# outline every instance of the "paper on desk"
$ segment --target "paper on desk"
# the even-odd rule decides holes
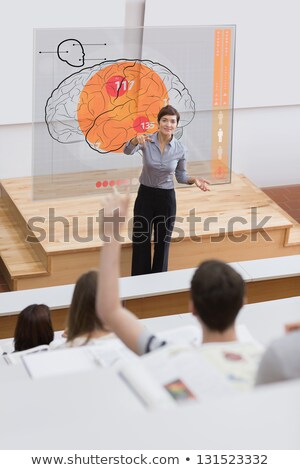
[[[171,329],[155,333],[155,335],[170,342],[175,343],[183,343],[188,344],[193,346],[197,346],[201,344],[203,335],[202,330],[200,323],[197,325],[186,325]],[[244,343],[248,343],[252,342],[256,344],[260,344],[252,335],[246,325],[242,324],[238,324],[236,327],[237,341]]]
[[[17,365],[22,364],[24,357],[34,356],[38,356],[41,352],[42,353],[48,352],[50,346],[46,345],[41,345],[26,350],[15,352],[13,352],[3,356],[8,365]]]
[[[181,344],[182,343],[187,344],[191,346],[197,346],[201,344],[202,338],[202,331],[200,327],[193,325],[185,325],[179,327],[164,331],[156,333],[156,336],[165,340],[169,343],[177,343]]]
[[[151,409],[156,408],[171,408],[176,406],[175,402],[171,398],[167,391],[162,387],[160,383],[144,366],[140,359],[135,360],[137,361],[129,361],[125,360],[118,363],[115,369],[119,376],[122,380],[136,396],[146,407]]]
[[[199,353],[198,348],[194,348],[184,345],[170,345],[154,351],[137,359],[136,363],[120,361],[115,368],[122,379],[147,407],[156,408],[174,407],[178,404],[185,404],[205,401],[221,396],[235,394],[235,391],[221,375],[203,359]]]
[[[167,346],[142,357],[141,360],[146,368],[161,385],[165,387],[175,382],[179,381],[183,383],[192,394],[196,400],[201,401],[222,395],[235,393],[233,389],[223,377],[223,376],[216,371],[211,366],[201,355],[201,348],[189,348],[185,346]],[[194,398],[186,396],[188,401]]]
[[[98,345],[84,346],[73,348],[59,349],[48,352],[42,355],[32,355],[23,357],[23,361],[30,376],[35,379],[44,377],[70,374],[90,370],[99,367],[109,367],[119,360],[126,358],[131,358],[135,356],[119,339],[113,339],[108,341],[104,341]]]
[[[49,351],[43,354],[33,355],[23,357],[23,362],[31,378],[36,379],[52,376],[65,375],[90,370],[98,367],[95,361],[91,357],[89,353],[83,348],[72,348],[68,349],[64,349],[52,351]]]
[[[125,359],[133,359],[138,356],[134,353],[128,349],[122,341],[117,338],[115,338],[103,342],[93,346],[87,348],[89,352],[98,365],[102,367],[110,367],[114,365],[117,361]]]

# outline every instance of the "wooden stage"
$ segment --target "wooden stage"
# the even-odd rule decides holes
[[[32,201],[32,178],[15,178],[1,181],[0,216],[0,271],[4,276],[11,290],[16,290],[73,283],[81,273],[98,265],[98,257],[102,244],[99,234],[99,212],[102,207],[101,189],[98,195],[37,201]],[[244,177],[233,174],[231,184],[211,185],[211,191],[206,193],[201,192],[195,187],[181,187],[177,189],[177,219],[170,251],[169,270],[195,267],[200,261],[210,258],[217,258],[227,261],[237,261],[300,254],[300,226],[267,196]],[[130,275],[131,252],[130,219],[123,231],[122,276]],[[132,208],[135,197],[132,193],[129,220],[132,216]]]

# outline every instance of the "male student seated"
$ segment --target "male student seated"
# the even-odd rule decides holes
[[[191,284],[191,294],[190,309],[199,321],[203,331],[203,343],[214,347],[203,349],[208,359],[230,379],[239,382],[246,382],[248,387],[253,384],[258,362],[262,352],[256,345],[237,342],[235,323],[236,318],[244,300],[244,282],[241,276],[230,266],[220,261],[210,260],[202,263],[195,272]],[[106,242],[101,250],[100,263],[100,271],[96,304],[98,314],[102,322],[122,340],[131,350],[140,355],[150,352],[163,346],[166,342],[146,330],[135,315],[122,306],[120,301],[118,283],[121,246],[116,235],[120,229],[120,219],[125,220],[129,199],[128,195],[115,194],[107,197],[104,209],[105,219],[103,224],[104,238],[111,240]]]

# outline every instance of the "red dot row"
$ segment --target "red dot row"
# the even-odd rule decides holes
[[[97,181],[96,183],[96,187],[98,188],[103,187],[105,188],[109,186],[112,187],[116,185],[118,186],[122,184],[128,184],[131,182],[127,179],[122,180],[118,179],[120,180],[112,180],[108,181],[108,180],[101,181]]]

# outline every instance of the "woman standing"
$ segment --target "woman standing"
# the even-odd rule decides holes
[[[125,145],[124,154],[131,155],[141,149],[143,156],[143,166],[140,178],[140,186],[134,208],[132,274],[136,275],[167,271],[168,265],[169,246],[176,215],[176,202],[173,178],[174,173],[178,183],[190,185],[194,184],[202,190],[207,191],[209,182],[201,178],[189,176],[186,171],[186,160],[184,146],[173,135],[179,123],[180,115],[176,109],[169,105],[162,108],[158,114],[158,131],[151,135],[138,135],[132,139]],[[151,242],[152,230],[154,234],[154,252],[153,261],[151,264]]]

